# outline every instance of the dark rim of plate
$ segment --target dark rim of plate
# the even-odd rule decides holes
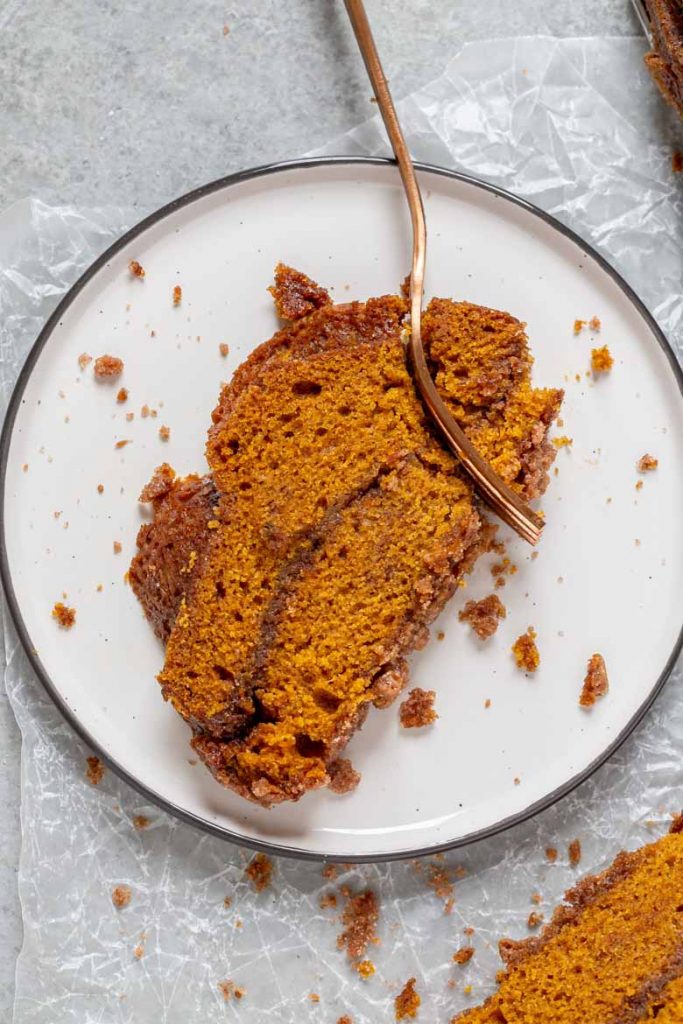
[[[369,854],[321,853],[246,837],[184,810],[151,790],[108,754],[90,734],[67,704],[36,653],[21,613],[10,574],[4,513],[8,458],[14,423],[33,368],[55,327],[83,288],[118,252],[146,230],[176,211],[210,194],[253,179],[279,173],[306,170],[326,166],[395,166],[393,159],[343,156],[306,159],[270,164],[229,175],[198,188],[176,199],[140,221],[107,249],[82,275],[60,301],[38,336],[20,372],[9,403],[0,438],[0,488],[2,514],[0,518],[0,573],[10,614],[27,657],[43,686],[70,726],[110,769],[147,799],[175,817],[204,831],[243,846],[275,855],[315,861],[338,860],[354,863],[386,862],[430,855],[464,846],[496,835],[525,821],[554,804],[584,782],[616,752],[645,716],[667,681],[683,646],[683,626],[662,671],[649,694],[624,728],[596,759],[562,785],[521,811],[485,828],[456,839],[424,847],[387,853],[378,852]],[[683,397],[683,372],[667,339],[649,311],[630,286],[602,255],[564,224],[530,203],[505,190],[468,175],[430,164],[416,163],[417,170],[463,182],[503,199],[532,214],[573,242],[615,282],[645,322],[666,355]]]

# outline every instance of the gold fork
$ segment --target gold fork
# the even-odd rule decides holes
[[[398,165],[411,214],[413,243],[410,289],[411,330],[408,352],[418,390],[425,405],[451,449],[459,459],[480,494],[501,519],[533,546],[540,538],[543,521],[498,475],[478,452],[439,396],[427,365],[421,338],[421,311],[423,298],[426,251],[426,227],[423,203],[414,168],[399,122],[362,0],[345,0],[347,10]]]

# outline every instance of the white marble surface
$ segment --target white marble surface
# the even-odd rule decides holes
[[[203,182],[243,167],[298,156],[372,114],[369,90],[344,20],[341,0],[249,0],[241,4],[171,0],[142,10],[129,2],[64,0],[57,6],[41,0],[0,0],[0,63],[4,98],[0,114],[0,209],[31,193],[57,203],[136,205],[141,214]],[[632,35],[639,31],[627,0],[556,0],[491,0],[485,7],[460,0],[367,0],[394,91],[400,97],[440,73],[462,42],[494,36],[535,35]],[[14,961],[21,942],[21,922],[15,880],[20,838],[19,807],[19,735],[3,690],[0,704],[0,1021],[11,1019]]]

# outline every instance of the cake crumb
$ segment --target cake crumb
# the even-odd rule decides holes
[[[159,429],[158,433],[161,440],[167,442],[170,438],[170,429],[167,425],[162,425]]]
[[[581,860],[582,852],[580,840],[578,838],[571,841],[568,847],[568,854],[570,866],[577,866]]]
[[[439,862],[429,864],[429,872],[427,880],[428,885],[440,899],[443,899],[447,903],[453,898],[453,883],[448,872]]]
[[[416,978],[413,977],[408,980],[399,994],[395,997],[395,1019],[398,1021],[409,1018],[413,1019],[416,1018],[421,1001],[419,994],[415,991]]]
[[[460,965],[465,965],[471,960],[475,951],[473,946],[463,946],[454,953],[452,958],[454,962]]]
[[[658,467],[658,459],[650,454],[646,453],[639,459],[636,465],[639,472],[642,473],[653,471]]]
[[[487,698],[484,703],[484,708],[488,710],[491,706],[491,699]]]
[[[345,948],[350,959],[362,959],[367,951],[368,944],[376,942],[376,928],[379,917],[379,905],[375,893],[371,890],[366,890],[350,897],[342,915],[342,922],[344,929],[337,939],[337,946],[340,950]]]
[[[219,343],[219,349],[220,355],[224,358],[228,357],[229,351],[229,345],[226,343]]]
[[[335,908],[338,902],[336,894],[332,893],[326,893],[321,896],[319,901],[319,905],[321,909],[326,909]]]
[[[643,482],[642,480],[638,480],[635,485],[635,489],[638,491],[642,489],[643,487]]]
[[[309,999],[312,1003],[316,1003],[316,1004],[320,1002],[320,996],[316,993],[310,993],[309,995]]]
[[[512,652],[517,666],[528,674],[536,671],[540,663],[540,655],[535,640],[537,635],[533,627],[529,626],[527,631],[519,636],[513,645]]]
[[[93,357],[87,353],[84,352],[79,355],[78,360],[78,365],[82,371],[86,369],[88,365],[92,362]]]
[[[598,316],[594,315],[589,322],[589,328],[591,331],[598,332],[601,330],[601,321]]]
[[[517,786],[521,784],[521,780],[520,777],[516,776],[515,778],[514,776],[513,783],[516,787]]]
[[[590,708],[596,703],[597,699],[605,695],[609,689],[609,685],[605,662],[601,654],[595,653],[589,658],[587,670],[579,700],[580,707]]]
[[[270,885],[272,878],[273,866],[269,857],[263,853],[257,853],[250,862],[245,871],[254,889],[258,892],[265,890]]]
[[[673,815],[669,830],[669,834],[678,834],[683,833],[683,811]]]
[[[353,1024],[352,1018],[348,1015],[344,1015],[337,1020],[337,1024]]]
[[[356,965],[356,970],[360,977],[366,980],[374,974],[376,969],[374,964],[371,960],[365,959]]]
[[[573,331],[575,335],[579,334],[587,323],[586,320],[579,319],[575,319],[573,326]]]
[[[551,863],[556,862],[558,856],[558,852],[556,848],[552,847],[548,847],[545,851],[545,855],[547,860]]]
[[[129,886],[125,885],[118,885],[113,890],[111,896],[112,902],[115,908],[122,909],[128,906],[131,901],[132,896],[132,892]]]
[[[351,762],[348,758],[339,758],[329,765],[328,772],[330,779],[327,787],[334,793],[340,795],[351,792],[356,788],[360,781],[361,777],[360,773],[355,770]]]
[[[125,418],[126,422],[132,422],[134,419],[135,414],[131,411],[126,413]]]
[[[149,416],[150,412],[149,405],[145,404],[141,407],[140,414],[142,418],[146,418]]]
[[[679,173],[683,172],[683,152],[676,150],[672,155],[671,165],[673,173]]]
[[[531,929],[536,928],[542,923],[543,919],[543,915],[533,911],[529,915],[527,922],[527,926]]]
[[[117,403],[121,404],[125,402],[128,398],[129,394],[128,390],[123,387],[119,389],[116,397]]]
[[[117,554],[121,553],[122,549],[122,544],[118,541],[114,541],[113,544],[113,551],[116,555]]]
[[[591,355],[591,368],[594,373],[606,373],[610,371],[614,363],[614,360],[607,346],[603,346],[592,350]]]
[[[94,374],[97,379],[102,380],[110,380],[115,379],[120,376],[124,368],[124,362],[118,357],[106,354],[96,359],[94,365]]]
[[[180,305],[182,301],[182,288],[179,284],[174,286],[172,298],[173,298],[173,306],[176,307]]]
[[[223,906],[227,909],[231,907],[232,903],[232,899],[230,896],[226,896],[223,900]]]
[[[427,690],[417,687],[410,691],[406,699],[400,704],[399,713],[401,727],[405,729],[425,727],[433,723],[438,717],[433,707],[436,694],[434,690]]]
[[[338,867],[334,864],[326,864],[322,870],[322,876],[328,880],[336,880],[339,872]]]
[[[105,772],[104,766],[98,757],[92,755],[86,758],[87,765],[86,776],[91,785],[96,786],[101,782]]]
[[[115,442],[115,450],[120,450],[126,446],[130,443],[132,443],[130,439],[123,439]]]
[[[531,902],[536,905],[540,905],[542,901],[542,895],[538,892],[534,892],[531,896]]]
[[[227,1002],[231,999],[241,1000],[245,994],[246,990],[238,986],[231,980],[224,980],[217,983],[217,986],[225,1001]]]
[[[142,280],[145,276],[145,271],[143,267],[137,259],[133,259],[128,263],[128,268],[131,275]]]
[[[100,594],[103,590],[103,586],[100,582],[96,587],[96,591]]]
[[[132,822],[135,829],[140,831],[148,828],[151,823],[149,818],[144,815],[137,815],[133,817]]]
[[[497,595],[492,594],[478,601],[470,600],[459,613],[459,620],[469,623],[472,629],[479,639],[484,640],[495,634],[500,621],[506,618],[506,609]]]
[[[100,495],[101,494],[104,492],[104,485],[100,483],[100,484],[97,485],[97,491]]]
[[[224,24],[222,29],[223,35],[224,37],[229,35],[230,31],[230,27],[226,24]]]
[[[569,447],[573,445],[573,439],[565,435],[552,438],[552,443],[555,448],[559,450],[564,447]]]
[[[52,612],[52,616],[58,623],[61,628],[66,629],[71,629],[75,623],[76,619],[76,609],[66,606],[63,602],[59,601],[55,603]]]

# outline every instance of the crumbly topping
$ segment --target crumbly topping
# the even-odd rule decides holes
[[[116,909],[122,909],[128,906],[132,898],[132,889],[127,885],[118,885],[113,890],[111,895],[112,903]]]
[[[175,480],[176,475],[174,469],[167,463],[165,462],[156,468],[152,477],[143,489],[139,497],[139,501],[143,503],[154,502],[168,494],[172,488]]]
[[[97,379],[102,380],[112,380],[120,376],[124,368],[124,364],[121,358],[106,354],[96,358],[94,365],[94,374]]]
[[[399,713],[401,727],[406,728],[421,728],[431,724],[439,717],[433,707],[436,694],[432,689],[428,691],[420,688],[414,688],[409,693],[407,697],[400,705]]]
[[[415,1018],[421,1003],[421,998],[415,989],[416,979],[413,977],[408,980],[401,991],[395,999],[395,1019],[398,1021],[409,1018]]]
[[[472,629],[481,640],[487,639],[495,633],[501,620],[506,619],[506,609],[497,595],[492,594],[478,601],[470,600],[459,613],[459,620],[469,623]]]
[[[609,685],[605,662],[602,654],[594,653],[588,661],[587,672],[579,699],[580,707],[589,708],[596,704],[597,699],[605,695],[609,689]]]
[[[270,858],[265,853],[257,853],[253,858],[245,870],[245,873],[249,879],[254,889],[258,892],[265,890],[271,883],[273,868]]]
[[[513,645],[512,652],[517,666],[524,671],[528,673],[535,672],[539,666],[540,662],[540,655],[535,640],[537,635],[533,627],[529,626],[526,632],[519,636]]]
[[[330,779],[328,787],[331,791],[339,795],[348,793],[354,790],[360,782],[361,777],[360,773],[355,770],[350,760],[346,758],[339,758],[328,766],[328,772]]]
[[[329,293],[306,275],[281,263],[275,268],[275,283],[269,289],[275,300],[276,312],[281,319],[293,321],[306,316],[318,309],[331,304]]]
[[[76,610],[67,606],[62,602],[58,600],[55,604],[52,610],[52,616],[58,623],[61,628],[66,629],[71,629],[75,623],[76,619]]]

